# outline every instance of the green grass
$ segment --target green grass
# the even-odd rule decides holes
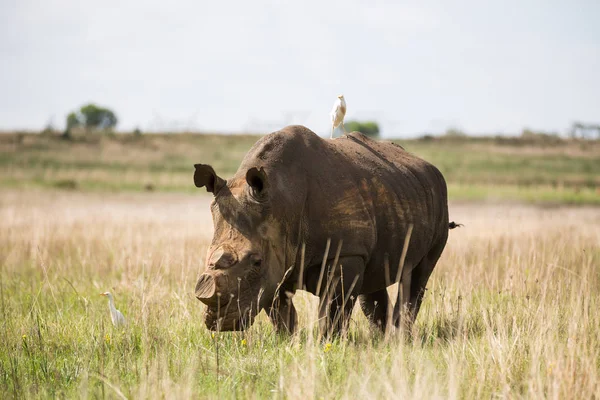
[[[248,149],[258,140],[259,136],[242,135],[238,136],[179,134],[144,135],[138,138],[128,135],[78,137],[73,141],[65,141],[49,135],[26,135],[6,134],[0,136],[0,188],[53,188],[90,191],[143,191],[151,186],[152,190],[167,192],[193,192],[195,188],[192,183],[193,163],[210,163],[221,176],[232,176]],[[442,171],[450,187],[451,200],[480,200],[495,199],[541,203],[600,204],[600,141],[585,142],[556,140],[549,143],[505,138],[486,138],[442,139],[431,140],[395,140],[408,150],[433,163]]]
[[[231,398],[489,398],[493,397],[556,398],[591,398],[600,396],[600,274],[600,218],[595,207],[541,209],[528,206],[459,204],[450,205],[451,216],[467,226],[451,232],[449,243],[430,281],[425,302],[410,340],[399,335],[387,339],[370,328],[357,306],[347,339],[321,343],[316,335],[316,298],[303,292],[293,298],[300,314],[299,332],[290,337],[276,335],[263,313],[247,332],[211,334],[203,325],[203,306],[193,297],[193,288],[212,235],[208,196],[166,193],[86,193],[36,189],[1,192],[0,197],[0,398],[101,398]],[[129,321],[124,331],[112,328],[106,300],[98,294],[107,290],[114,292],[117,306]]]

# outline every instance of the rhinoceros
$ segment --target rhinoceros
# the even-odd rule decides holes
[[[234,176],[226,181],[209,165],[195,164],[194,183],[215,195],[210,207],[215,232],[206,259],[206,269],[197,280],[195,296],[206,305],[205,322],[209,329],[225,331],[245,329],[252,325],[255,315],[265,309],[277,331],[293,332],[297,324],[297,315],[291,298],[297,290],[305,290],[320,297],[319,318],[321,331],[325,334],[337,334],[345,329],[356,300],[371,323],[381,329],[411,325],[419,311],[427,282],[447,242],[449,229],[455,227],[449,223],[446,181],[437,168],[393,143],[378,142],[356,131],[332,140],[325,140],[304,126],[288,126],[281,130],[264,136],[249,150]],[[399,281],[401,290],[393,310],[386,288]]]

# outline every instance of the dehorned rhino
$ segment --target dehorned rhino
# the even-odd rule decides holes
[[[211,206],[215,234],[208,251],[205,271],[196,282],[195,296],[207,306],[205,321],[208,328],[214,330],[241,330],[250,326],[256,314],[264,308],[278,331],[293,331],[298,321],[292,298],[296,290],[302,289],[320,297],[319,314],[321,331],[325,334],[337,334],[345,328],[357,299],[369,321],[382,329],[393,326],[410,327],[420,308],[427,282],[446,244],[449,229],[457,224],[449,225],[446,183],[438,169],[394,144],[375,141],[357,132],[326,141],[304,126],[290,126],[262,137],[247,153],[235,175],[229,181],[219,177],[210,165],[195,164],[194,182],[197,187],[204,187],[215,196]],[[401,289],[393,311],[385,288],[399,281]]]

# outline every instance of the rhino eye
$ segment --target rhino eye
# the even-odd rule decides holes
[[[261,266],[262,264],[262,259],[261,257],[257,255],[253,255],[252,257],[251,255],[251,262],[252,266],[257,268]]]

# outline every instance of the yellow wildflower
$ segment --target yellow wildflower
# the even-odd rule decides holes
[[[111,340],[110,336],[111,335],[107,334],[105,336],[105,342],[108,344],[110,344]]]
[[[248,345],[247,344],[247,343],[246,339],[242,339],[241,341],[241,345],[244,346]]]
[[[22,337],[23,340],[26,340],[27,339],[27,335],[25,334],[23,334]]]
[[[324,347],[324,351],[325,353],[329,352],[332,348],[332,344],[330,343],[326,343]]]

